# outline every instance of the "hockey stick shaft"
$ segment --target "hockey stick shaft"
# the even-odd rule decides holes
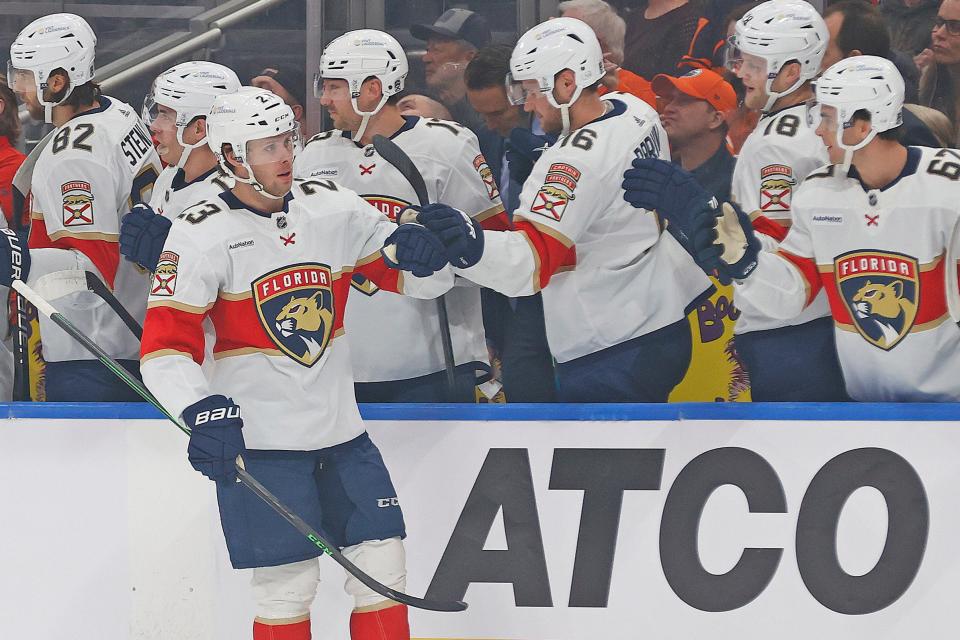
[[[423,176],[408,155],[393,141],[381,135],[375,135],[373,139],[373,145],[375,149],[386,161],[397,169],[413,188],[421,206],[429,205],[429,197]],[[439,296],[436,301],[448,395],[448,400],[453,401],[455,397],[456,382],[455,377],[455,370],[456,366],[447,308],[445,302],[445,296]],[[401,224],[399,218],[396,223]]]
[[[418,598],[395,590],[380,583],[360,569],[301,518],[293,512],[243,468],[242,460],[238,457],[236,468],[239,480],[250,490],[299,531],[318,548],[373,591],[391,600],[413,607],[432,611],[453,612],[465,610],[467,606],[463,601],[435,601]],[[188,436],[191,431],[166,410],[141,381],[134,377],[92,340],[83,333],[31,288],[21,281],[13,281],[13,288],[35,306],[38,310],[80,343],[105,366],[148,402],[159,410],[162,414]]]

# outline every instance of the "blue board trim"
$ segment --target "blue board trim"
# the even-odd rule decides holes
[[[401,421],[446,420],[473,421],[629,421],[656,420],[770,420],[893,421],[960,421],[960,403],[918,403],[908,404],[888,403],[672,403],[668,404],[561,404],[453,405],[431,404],[407,405],[375,404],[361,405],[361,413],[366,420],[397,420]],[[157,419],[163,417],[156,409],[144,403],[0,403],[0,417],[42,419]]]

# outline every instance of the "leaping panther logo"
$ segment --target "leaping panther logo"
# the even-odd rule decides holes
[[[857,251],[842,255],[835,260],[835,271],[841,295],[856,329],[868,342],[884,350],[890,350],[905,338],[913,327],[917,315],[919,285],[917,260],[909,256],[885,252]]]
[[[311,367],[322,358],[333,334],[335,318],[330,270],[326,265],[309,263],[285,267],[262,276],[252,283],[254,299],[262,325],[269,337],[282,352],[304,366]]]

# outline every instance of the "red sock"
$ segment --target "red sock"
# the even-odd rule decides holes
[[[253,626],[253,640],[311,640],[311,627],[310,618],[290,624],[279,624],[275,625],[267,624],[255,620]]]
[[[410,640],[410,635],[406,605],[398,604],[387,608],[364,612],[352,612],[350,620],[350,632],[352,640]]]

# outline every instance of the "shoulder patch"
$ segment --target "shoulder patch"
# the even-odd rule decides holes
[[[482,153],[476,156],[473,160],[473,166],[480,176],[487,190],[488,194],[490,200],[494,200],[499,197],[499,193],[493,173],[484,157]]]
[[[551,164],[544,179],[544,183],[539,190],[531,207],[531,212],[551,219],[556,221],[560,221],[567,205],[570,201],[575,199],[574,191],[582,174],[580,170],[568,163],[559,162]]]
[[[94,200],[90,183],[78,180],[65,182],[61,185],[63,225],[67,227],[85,226],[94,224],[94,210],[93,206]]]
[[[151,288],[151,295],[158,296],[174,296],[177,277],[177,268],[179,257],[177,253],[170,251],[163,251],[160,255],[156,270],[153,275],[153,280]]]
[[[791,208],[790,202],[793,188],[796,184],[791,167],[781,164],[772,164],[764,167],[760,170],[760,210],[764,213],[790,212]]]

